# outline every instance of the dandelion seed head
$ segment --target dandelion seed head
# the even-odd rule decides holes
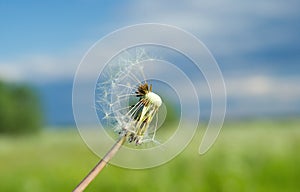
[[[152,85],[149,84],[143,69],[143,62],[152,59],[154,59],[147,55],[145,50],[137,49],[134,51],[128,52],[126,51],[110,61],[103,70],[99,77],[96,90],[96,108],[101,124],[110,129],[111,128],[121,135],[128,135],[128,142],[135,142],[136,144],[140,144],[147,140],[152,141],[154,140],[157,124],[151,125],[150,124],[162,103],[160,96],[152,91]],[[154,118],[156,122],[158,118]]]

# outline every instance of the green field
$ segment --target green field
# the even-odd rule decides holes
[[[170,162],[160,167],[144,170],[130,170],[111,166],[107,166],[85,191],[128,191],[132,192],[139,191],[159,192],[172,191],[226,191],[230,192],[241,191],[285,191],[299,191],[300,187],[300,121],[294,120],[286,120],[282,121],[260,121],[232,122],[226,123],[217,141],[211,150],[201,157],[197,152],[200,141],[200,131],[186,150]],[[86,146],[75,129],[60,131],[51,129],[34,136],[23,136],[15,137],[0,135],[0,191],[4,192],[17,191],[15,192],[71,191],[99,160]]]

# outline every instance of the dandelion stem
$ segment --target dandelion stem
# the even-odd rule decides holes
[[[119,138],[113,146],[106,154],[97,164],[89,173],[78,185],[73,191],[74,192],[82,192],[95,178],[102,170],[109,161],[111,160],[118,150],[119,150],[126,140],[127,137],[126,134],[125,135]]]

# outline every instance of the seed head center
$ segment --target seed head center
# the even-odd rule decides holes
[[[153,92],[148,92],[145,96],[146,100],[147,99],[152,103],[158,107],[160,107],[161,103],[162,105],[162,101],[160,97],[160,96]]]

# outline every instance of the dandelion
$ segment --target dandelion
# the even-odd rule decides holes
[[[144,73],[139,63],[149,57],[145,57],[144,52],[138,52],[135,59],[126,60],[118,63],[119,70],[116,74],[112,74],[115,70],[115,66],[108,68],[109,73],[105,74],[109,77],[107,81],[100,82],[99,87],[98,86],[100,93],[98,103],[100,104],[100,108],[102,112],[102,120],[111,126],[114,121],[115,131],[119,133],[119,138],[112,147],[106,154],[90,172],[79,184],[74,190],[74,192],[83,191],[89,184],[101,171],[117,152],[126,141],[129,143],[135,143],[135,145],[140,145],[145,142],[150,141],[154,141],[157,128],[157,118],[154,126],[154,130],[150,130],[150,125],[154,117],[158,115],[158,110],[162,103],[160,96],[152,91],[152,85],[147,83]],[[132,105],[130,105],[130,98],[134,97],[138,100]],[[136,82],[138,86],[131,86],[131,82]],[[140,74],[144,81],[139,80],[138,76]]]
[[[140,98],[138,102],[130,109],[129,114],[132,120],[129,125],[128,127],[124,127],[124,131],[123,135],[127,136],[128,134],[128,141],[130,142],[134,141],[137,144],[141,144],[143,138],[149,127],[150,123],[157,112],[162,102],[161,98],[156,94],[152,92],[152,85],[149,87],[147,83],[140,85],[135,93],[137,94],[136,96]],[[153,138],[154,139],[156,131],[155,129],[154,133]]]

